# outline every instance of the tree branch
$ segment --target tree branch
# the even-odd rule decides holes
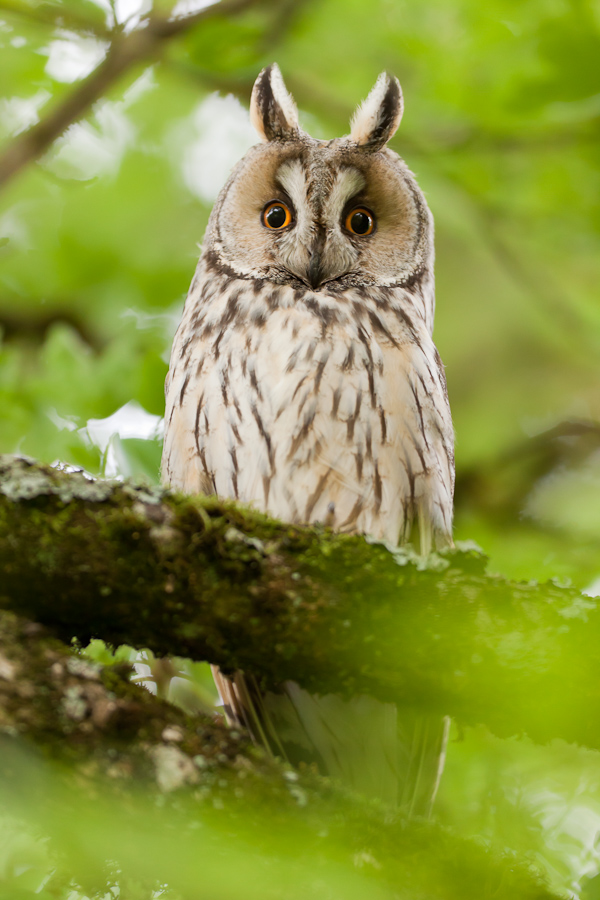
[[[146,63],[159,54],[165,42],[186,32],[203,22],[216,17],[227,17],[241,12],[263,0],[222,0],[191,15],[166,19],[152,15],[128,35],[114,34],[109,51],[103,62],[53,109],[35,125],[16,137],[6,148],[0,158],[0,188],[27,165],[42,156],[70,125],[82,118],[88,111],[124,73],[136,65]]]
[[[226,727],[223,719],[197,715],[192,719],[174,706],[160,700],[129,681],[131,666],[120,664],[104,667],[74,652],[58,641],[41,625],[6,612],[0,612],[0,720],[2,734],[18,741],[17,747],[31,745],[42,749],[48,758],[69,763],[71,774],[89,782],[110,777],[115,765],[115,747],[119,755],[120,780],[131,782],[142,779],[153,791],[166,792],[200,783],[200,771],[211,770],[230,782],[239,769],[236,759],[243,755],[247,774],[264,785],[263,793],[271,789],[280,795],[286,784],[283,767],[263,754],[254,753],[249,739]],[[90,757],[95,763],[90,771]]]
[[[600,749],[600,614],[593,599],[550,583],[542,586],[516,583],[484,575],[484,559],[473,551],[432,558],[428,568],[359,537],[283,525],[244,508],[212,498],[183,498],[159,491],[90,480],[26,461],[3,457],[0,468],[0,605],[49,624],[62,639],[100,637],[114,644],[148,647],[160,655],[186,656],[218,664],[227,671],[249,670],[272,687],[290,678],[316,692],[365,693],[433,713],[450,714],[466,724],[484,723],[499,736],[525,733],[541,743],[557,737]]]
[[[3,818],[12,813],[23,829],[23,819],[54,842],[64,882],[79,878],[93,896],[105,896],[106,859],[119,869],[119,882],[132,877],[148,882],[147,896],[151,895],[154,881],[167,882],[182,897],[197,898],[199,875],[204,886],[215,877],[219,896],[240,895],[227,872],[243,873],[246,900],[259,900],[265,896],[265,880],[272,879],[268,895],[295,900],[308,896],[321,898],[335,896],[399,896],[426,896],[432,900],[459,900],[472,895],[472,885],[485,885],[495,900],[557,900],[531,868],[531,864],[464,839],[429,821],[408,822],[396,811],[352,795],[311,774],[298,774],[254,748],[247,739],[207,716],[191,718],[127,681],[125,666],[100,667],[56,641],[41,626],[6,612],[0,614],[0,802]]]
[[[76,29],[83,33],[93,35],[104,40],[110,39],[111,35],[110,30],[100,22],[104,15],[98,6],[95,11],[97,15],[93,18],[82,15],[77,9],[67,8],[65,3],[57,4],[42,2],[37,2],[35,6],[13,0],[0,0],[0,12],[6,14],[26,19],[36,25]]]

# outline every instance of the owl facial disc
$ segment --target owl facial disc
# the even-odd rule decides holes
[[[240,275],[319,292],[341,290],[351,286],[396,285],[425,271],[432,261],[433,247],[430,214],[421,192],[403,161],[386,146],[398,128],[403,112],[402,92],[396,78],[384,72],[354,115],[349,136],[329,141],[316,140],[300,128],[296,106],[285,85],[276,63],[260,72],[252,92],[250,117],[261,139],[239,163],[216,203],[206,237],[207,246],[212,243],[222,262]]]

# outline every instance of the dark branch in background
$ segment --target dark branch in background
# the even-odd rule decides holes
[[[554,278],[548,277],[547,266],[537,261],[535,257],[522,257],[507,236],[513,233],[507,218],[489,207],[483,200],[459,182],[461,189],[471,195],[471,200],[476,204],[483,233],[486,235],[490,248],[506,271],[536,302],[545,319],[550,318],[557,326],[561,341],[567,334],[572,342],[577,341],[583,353],[587,349],[594,357],[597,353],[598,341],[593,331],[589,328],[586,318],[577,312],[568,296]]]
[[[186,79],[194,82],[201,86],[203,90],[219,91],[224,94],[232,94],[242,102],[248,105],[257,72],[248,77],[237,77],[215,72],[187,62],[176,59],[165,59],[162,63],[171,70]]]
[[[259,53],[269,56],[274,46],[278,45],[287,35],[295,24],[302,10],[312,0],[278,0],[277,11],[269,28],[267,28],[262,36],[258,46]]]
[[[157,655],[185,656],[218,664],[227,671],[242,668],[272,686],[290,678],[316,692],[365,693],[426,711],[451,715],[465,724],[484,723],[500,737],[524,733],[540,743],[557,737],[600,749],[600,614],[594,600],[550,583],[542,586],[514,583],[484,574],[484,558],[473,552],[451,554],[424,570],[361,538],[283,525],[240,507],[210,498],[184,498],[126,485],[94,482],[32,463],[4,458],[0,470],[0,605],[49,625],[61,639],[100,637],[114,644],[151,648]]]
[[[457,174],[453,168],[443,164],[443,158],[439,156],[441,173],[461,192],[471,205],[477,226],[500,265],[523,291],[531,297],[541,309],[544,317],[557,323],[557,341],[563,340],[562,333],[569,335],[595,356],[598,348],[598,342],[583,316],[575,310],[568,294],[553,280],[548,278],[547,267],[533,255],[519,254],[510,237],[515,230],[511,223],[511,216],[503,214],[502,210],[491,205]],[[426,156],[431,154],[429,148],[419,142],[413,145],[416,152]],[[521,149],[527,150],[536,145],[525,146]]]
[[[44,311],[36,311],[22,312],[12,307],[9,302],[0,303],[0,334],[3,341],[19,340],[40,344],[44,342],[49,330],[56,325],[66,325],[73,329],[82,341],[95,351],[99,351],[104,347],[104,342],[101,337],[91,326],[84,316],[75,310],[60,306],[60,301],[54,301],[52,308]]]
[[[75,29],[84,34],[89,34],[104,40],[110,40],[111,32],[101,21],[103,14],[98,6],[97,11],[97,17],[91,18],[83,15],[77,10],[63,2],[55,3],[39,2],[34,6],[27,3],[20,3],[13,0],[0,0],[0,12],[9,15],[24,18],[36,25]]]
[[[25,166],[41,157],[69,126],[84,116],[95,102],[99,100],[122,75],[136,65],[147,63],[159,55],[165,42],[190,30],[208,19],[235,15],[263,0],[220,0],[222,1],[188,16],[168,19],[152,15],[129,35],[115,34],[105,60],[63,100],[36,124],[13,140],[0,157],[0,188],[4,185]]]
[[[472,465],[457,473],[456,492],[456,511],[475,506],[489,515],[499,524],[504,522],[512,527],[522,513],[528,495],[537,482],[554,471],[576,470],[600,451],[600,423],[587,420],[565,420],[538,434],[520,441],[499,455]]]
[[[0,157],[0,188],[28,164],[40,158],[70,125],[80,120],[120,77],[135,65],[149,62],[158,56],[167,41],[193,29],[197,25],[212,18],[236,15],[250,7],[263,4],[266,0],[223,0],[188,16],[169,18],[150,13],[130,35],[122,34],[122,26],[117,24],[111,31],[99,23],[61,5],[41,3],[34,7],[11,0],[0,0],[0,11],[26,18],[42,25],[57,27],[71,27],[112,42],[106,58],[78,87],[35,125],[9,143]],[[474,146],[478,149],[511,152],[517,149],[546,148],[558,139],[565,140],[564,130],[559,136],[542,134],[532,142],[510,139],[501,140],[479,133],[447,137],[438,136],[434,141],[434,152],[438,155],[441,146],[451,151]],[[289,87],[300,104],[313,108],[337,122],[342,131],[353,110],[340,104],[339,99],[315,83],[288,76]],[[266,29],[257,49],[265,53],[285,37],[307,0],[281,0],[274,8],[272,25]],[[243,100],[248,100],[254,80],[221,77],[198,67],[177,63],[169,63],[193,78],[216,89],[231,92]],[[403,134],[402,149],[431,156],[431,150]],[[571,135],[571,140],[587,139],[589,134]]]

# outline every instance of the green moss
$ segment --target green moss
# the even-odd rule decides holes
[[[145,823],[145,834],[175,835],[189,843],[190,823],[202,822],[201,838],[222,833],[225,847],[232,841],[252,847],[255,859],[282,860],[286,867],[309,865],[316,878],[332,864],[351,873],[357,866],[371,868],[377,885],[403,891],[402,896],[444,900],[476,895],[475,886],[486,883],[497,900],[552,900],[553,896],[527,863],[455,836],[432,822],[410,821],[375,802],[362,800],[309,773],[299,774],[271,758],[244,737],[212,719],[191,718],[127,681],[128,667],[119,664],[102,667],[62,645],[39,626],[6,612],[0,614],[0,728],[3,733],[2,771],[10,771],[11,778],[0,778],[0,800],[4,814],[12,809],[21,817],[30,805],[36,828],[56,835],[55,822],[70,822],[77,836],[75,846],[96,846],[98,816],[104,816],[114,840],[110,858],[118,860],[121,850]],[[34,756],[26,751],[28,746],[37,748]]]
[[[115,645],[147,646],[159,655],[185,656],[218,664],[226,671],[251,670],[266,686],[292,679],[310,690],[365,693],[454,717],[467,724],[485,723],[500,736],[525,732],[540,742],[559,737],[600,748],[600,687],[595,675],[600,664],[600,615],[593,600],[556,585],[520,584],[485,575],[485,557],[470,546],[422,560],[406,549],[395,550],[357,536],[333,534],[324,528],[287,526],[237,504],[154,491],[150,497],[132,485],[102,483],[101,499],[89,499],[84,478],[25,462],[0,462],[12,492],[20,472],[31,485],[18,500],[0,490],[0,563],[2,604],[52,626],[63,640],[101,638]]]
[[[369,693],[474,722],[484,721],[501,734],[524,730],[543,740],[561,733],[600,747],[598,717],[589,713],[600,706],[593,670],[597,664],[595,604],[556,586],[517,585],[485,575],[482,556],[469,549],[424,561],[357,537],[331,534],[326,529],[289,527],[234,504],[155,492],[149,500],[131,485],[113,484],[91,498],[78,477],[37,467],[27,462],[28,489],[0,491],[0,560],[2,605],[29,614],[64,639],[100,637],[116,645],[147,646],[157,652],[217,662],[225,671],[246,668],[271,685],[291,677],[309,689]],[[141,779],[158,792],[170,790],[182,810],[189,801],[224,810],[221,815],[265,827],[296,835],[310,847],[311,866],[319,867],[319,854],[375,868],[379,884],[402,885],[407,896],[449,897],[472,896],[478,883],[494,884],[497,898],[551,898],[528,867],[453,836],[431,823],[408,823],[373,804],[366,804],[309,775],[298,777],[214,721],[192,720],[128,682],[126,666],[91,667],[35,626],[5,612],[0,618],[0,651],[20,676],[0,685],[0,712],[4,732],[36,745],[47,759],[69,762],[63,778],[78,789],[123,793]],[[436,856],[436,884],[429,883],[431,857]],[[8,467],[12,484],[21,464]],[[587,655],[572,653],[584,641]],[[61,485],[75,477],[76,487]]]

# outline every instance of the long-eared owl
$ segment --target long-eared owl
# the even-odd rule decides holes
[[[384,73],[353,118],[350,136],[329,141],[315,140],[300,129],[296,108],[275,64],[259,74],[252,93],[251,119],[261,139],[237,165],[215,203],[173,348],[167,380],[163,481],[182,491],[239,499],[290,523],[324,523],[339,531],[365,533],[396,545],[415,538],[422,553],[451,544],[454,474],[453,435],[444,370],[432,338],[434,309],[433,222],[427,203],[405,163],[386,146],[401,121],[403,105],[399,81]],[[364,696],[346,702],[335,696],[312,696],[290,682],[278,693],[260,694],[253,679],[238,672],[231,680],[216,671],[215,676],[229,717],[243,723],[270,748],[294,761],[316,762],[320,769],[365,791],[422,811],[430,804],[439,775],[444,725]]]

